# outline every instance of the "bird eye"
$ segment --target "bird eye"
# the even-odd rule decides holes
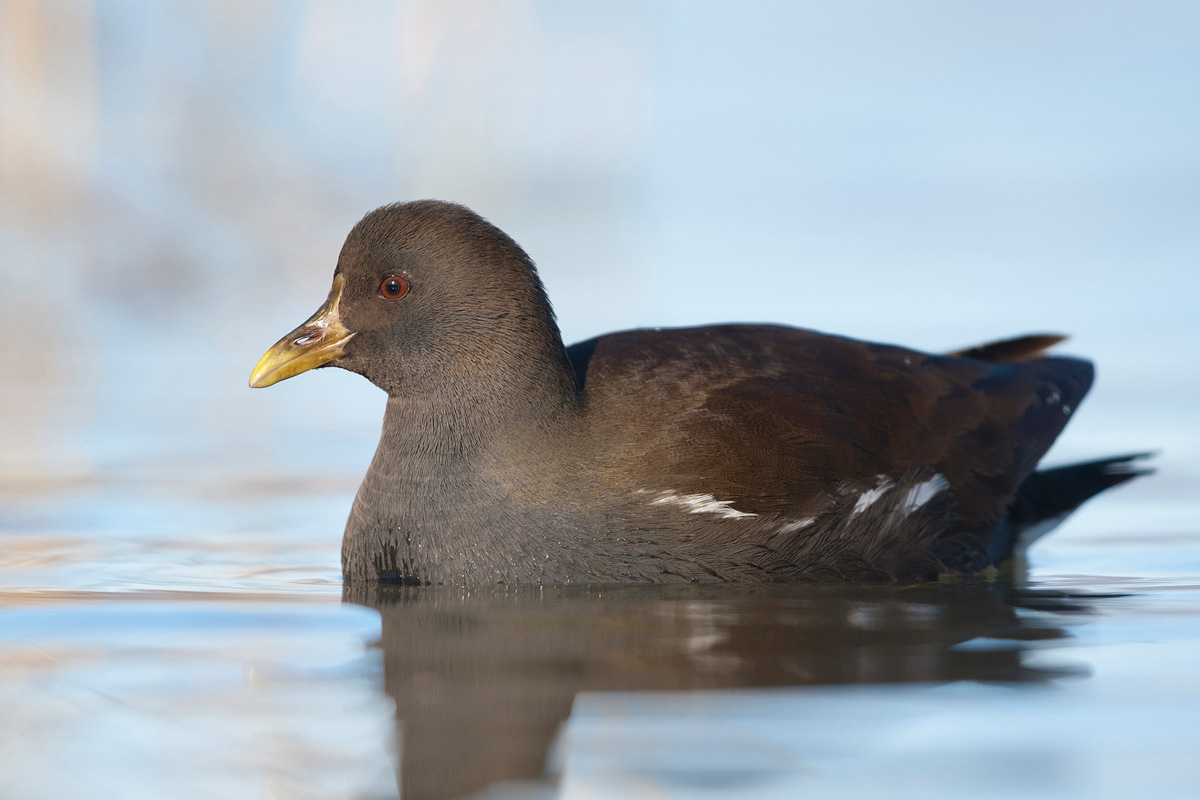
[[[406,279],[400,276],[393,275],[385,278],[382,282],[380,288],[380,292],[385,298],[392,299],[397,299],[401,298],[407,294],[409,290],[409,285]]]

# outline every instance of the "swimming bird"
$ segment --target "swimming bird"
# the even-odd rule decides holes
[[[1089,361],[1044,354],[1061,335],[1026,336],[946,354],[933,354],[785,326],[746,324],[617,332],[565,347],[534,262],[511,237],[462,205],[419,200],[379,207],[354,226],[340,252],[329,297],[315,314],[269,349],[253,370],[249,385],[262,388],[315,367],[336,366],[361,374],[388,394],[381,440],[350,511],[341,552],[345,580],[444,584],[710,581],[927,580],[946,572],[974,573],[1013,558],[1038,533],[1091,495],[1141,472],[1130,455],[1039,473],[1036,465],[1075,412],[1094,379]]]

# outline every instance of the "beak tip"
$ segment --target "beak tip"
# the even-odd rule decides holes
[[[249,377],[248,384],[251,389],[264,388],[278,382],[278,370],[274,369],[275,364],[267,363],[271,354],[270,352],[262,358],[252,371]]]
[[[278,341],[262,357],[252,370],[248,383],[250,388],[265,388],[314,368],[322,366],[342,356],[345,344],[356,335],[342,325],[338,312],[338,307],[344,280],[339,272],[335,277],[329,298],[313,317]]]

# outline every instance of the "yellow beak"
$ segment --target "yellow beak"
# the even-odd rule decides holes
[[[254,367],[249,380],[250,388],[263,388],[327,363],[341,356],[348,341],[355,335],[341,323],[338,307],[344,284],[343,276],[339,272],[335,277],[328,299],[315,314],[272,346]]]

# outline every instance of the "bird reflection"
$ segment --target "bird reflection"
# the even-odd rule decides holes
[[[580,691],[664,691],[870,683],[972,681],[1043,682],[1069,673],[1023,663],[1030,646],[1066,638],[1067,632],[1041,613],[1017,613],[1017,607],[1080,613],[1088,609],[1078,598],[1019,592],[1002,583],[959,583],[915,586],[719,586],[490,587],[474,588],[347,586],[344,600],[376,608],[381,615],[385,690],[395,702],[399,731],[401,796],[408,800],[464,797],[500,781],[540,779],[554,738]],[[963,643],[983,638],[998,646],[962,647]]]

